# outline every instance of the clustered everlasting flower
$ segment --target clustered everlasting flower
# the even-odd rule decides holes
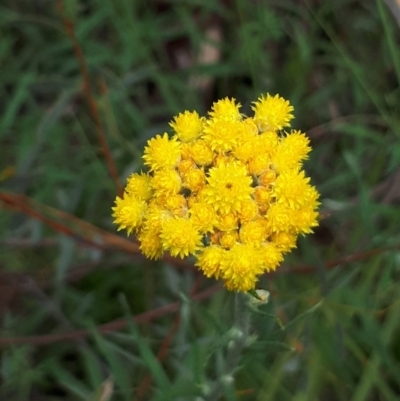
[[[225,98],[214,103],[207,117],[202,117],[196,112],[186,111],[177,115],[170,124],[174,132],[171,138],[166,132],[149,140],[144,151],[143,160],[148,169],[146,173],[134,173],[129,178],[122,198],[117,197],[113,209],[114,222],[129,235],[134,232],[140,242],[140,249],[146,257],[159,260],[167,250],[172,256],[186,257],[192,254],[196,259],[196,264],[207,276],[222,280],[228,290],[245,291],[253,290],[260,274],[274,270],[282,262],[284,254],[295,248],[298,235],[310,233],[318,223],[318,193],[302,169],[302,164],[311,150],[308,137],[298,130],[286,130],[290,125],[293,108],[284,98],[267,94],[253,103],[254,116],[248,118],[240,112],[240,105],[233,99]]]

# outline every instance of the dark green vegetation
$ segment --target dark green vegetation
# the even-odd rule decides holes
[[[0,201],[1,249],[0,253],[1,379],[0,400],[305,400],[352,401],[397,400],[400,389],[400,288],[399,279],[400,209],[400,76],[399,27],[383,1],[289,1],[221,0],[199,1],[124,0],[54,1],[2,0],[0,7]],[[250,331],[238,333],[233,316],[233,295],[220,288],[200,301],[193,301],[189,294],[204,291],[216,284],[200,276],[188,262],[167,261],[154,263],[144,260],[126,241],[96,230],[86,222],[116,234],[109,212],[117,191],[99,137],[103,130],[122,183],[131,172],[141,170],[140,154],[148,137],[166,131],[173,115],[188,108],[204,113],[215,99],[233,95],[249,112],[250,100],[265,92],[278,93],[291,100],[295,108],[294,127],[309,133],[314,149],[305,169],[321,192],[323,220],[315,235],[299,240],[298,249],[288,257],[278,273],[261,279],[260,286],[271,291],[271,302],[252,313]],[[164,306],[180,301],[180,321],[172,313],[121,328],[118,320],[109,333],[101,332],[98,326]],[[79,63],[85,61],[92,85],[85,95],[85,83]],[[47,336],[58,332],[60,342]],[[77,57],[80,45],[85,59]],[[65,31],[73,20],[74,31]]]

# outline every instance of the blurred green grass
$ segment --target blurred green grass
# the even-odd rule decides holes
[[[186,268],[171,261],[152,263],[132,254],[89,247],[77,236],[66,236],[28,215],[2,208],[0,215],[1,239],[1,337],[36,336],[88,328],[90,335],[73,343],[66,340],[54,343],[2,345],[0,398],[7,400],[105,400],[109,388],[111,400],[137,400],[148,372],[153,380],[141,400],[397,400],[400,392],[399,256],[400,146],[399,115],[400,95],[399,28],[383,1],[234,1],[66,1],[65,13],[74,22],[76,37],[83,50],[106,138],[123,182],[131,172],[141,170],[140,154],[148,137],[166,130],[173,115],[186,109],[205,113],[215,99],[233,95],[249,112],[251,100],[265,92],[278,93],[290,100],[295,108],[295,127],[309,133],[314,149],[305,167],[321,194],[324,219],[314,235],[299,240],[298,249],[286,259],[280,273],[262,278],[260,285],[271,292],[271,302],[252,317],[252,327],[235,367],[228,364],[232,348],[240,342],[233,331],[233,297],[222,289],[203,302],[192,302],[187,294],[199,280],[189,263]],[[117,192],[98,143],[96,129],[82,94],[83,82],[78,63],[56,4],[49,1],[4,0],[0,6],[0,158],[1,192],[21,194],[115,233],[109,211]],[[95,327],[121,317],[128,317],[181,300],[180,321],[175,333],[170,332],[175,317],[168,315],[138,327],[132,323],[124,330],[101,335]],[[161,364],[155,356],[164,339],[170,337],[169,354]],[[392,250],[367,255],[367,251],[393,246]],[[327,262],[341,260],[333,269],[326,268]],[[362,255],[347,262],[344,257],[358,253]],[[283,323],[283,331],[274,315]]]

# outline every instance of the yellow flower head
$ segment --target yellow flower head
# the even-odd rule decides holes
[[[201,190],[204,186],[206,181],[206,177],[204,171],[201,169],[193,169],[186,174],[185,173],[183,186],[188,189],[195,193]]]
[[[238,235],[237,230],[234,230],[232,231],[221,233],[221,235],[219,239],[219,244],[223,247],[229,249],[234,246],[234,245],[238,240]]]
[[[269,203],[271,199],[271,190],[267,187],[261,186],[257,186],[255,189],[254,198],[256,202],[260,204],[264,204],[269,205]]]
[[[258,147],[258,152],[261,153],[265,153],[271,156],[273,154],[276,152],[276,146],[277,146],[279,142],[279,138],[278,134],[274,131],[267,131],[261,133],[257,137],[256,136],[257,140],[256,146]]]
[[[287,207],[281,203],[276,203],[271,205],[268,209],[266,216],[269,223],[270,227],[273,232],[282,231],[292,228],[292,224],[295,213],[293,210]]]
[[[240,136],[235,143],[232,149],[232,153],[234,157],[243,162],[246,162],[253,158],[255,153],[257,150],[257,136],[253,136],[252,134],[247,132]]]
[[[148,200],[152,197],[153,193],[150,183],[152,178],[147,174],[142,173],[140,174],[134,173],[129,177],[127,181],[127,185],[125,189],[126,192],[133,196],[143,200]]]
[[[248,171],[253,175],[258,176],[270,169],[271,158],[270,157],[267,153],[258,153],[252,157],[248,164]]]
[[[259,133],[257,125],[254,120],[253,118],[247,118],[242,121],[243,128],[244,128],[242,132],[246,135],[247,134],[249,134],[254,137],[257,137]]]
[[[146,219],[144,221],[143,226],[150,229],[154,230],[160,233],[164,222],[172,218],[172,213],[168,209],[164,207],[160,207],[157,201],[153,201],[148,207],[146,215]]]
[[[224,165],[226,165],[230,163],[234,163],[238,161],[230,152],[226,153],[221,153],[215,156],[213,160],[212,166],[214,167],[218,167]]]
[[[199,254],[197,260],[196,264],[204,273],[208,277],[212,277],[219,278],[221,273],[220,268],[221,261],[224,256],[226,252],[224,249],[219,246],[215,245],[210,245],[210,246],[203,248]]]
[[[239,209],[238,216],[239,218],[241,223],[243,223],[255,219],[258,214],[258,208],[257,203],[253,200],[255,199],[250,199],[242,201],[240,211]]]
[[[149,140],[147,145],[145,148],[143,157],[145,165],[149,166],[150,170],[156,170],[164,168],[173,168],[177,165],[180,160],[181,155],[180,150],[181,145],[176,138],[169,139],[167,134],[165,132],[163,136],[157,135],[156,137]]]
[[[241,115],[239,111],[240,107],[241,107],[240,103],[236,103],[235,99],[231,99],[225,98],[213,103],[212,109],[209,113],[212,119],[219,119],[227,121],[231,120],[236,121],[241,120]]]
[[[301,167],[301,162],[308,157],[308,153],[309,153],[311,149],[309,145],[309,140],[304,134],[299,131],[293,131],[283,138],[278,145],[276,152],[272,156],[271,160],[274,167],[278,172],[283,171],[287,169],[295,169]]]
[[[186,174],[194,169],[198,168],[192,159],[184,159],[186,160],[181,160],[177,167],[179,173],[181,177],[184,177]]]
[[[311,207],[305,207],[296,212],[294,220],[292,224],[297,233],[303,234],[308,234],[313,232],[312,228],[318,225],[318,213]]]
[[[254,119],[258,127],[261,132],[268,131],[276,131],[290,125],[290,121],[294,116],[290,113],[294,110],[288,101],[276,95],[272,98],[268,93],[266,97],[262,96],[255,102],[252,108],[254,112]]]
[[[268,169],[262,174],[260,176],[258,180],[259,184],[265,187],[269,187],[276,179],[277,174],[276,173],[274,170],[270,169]]]
[[[231,213],[217,213],[217,216],[215,222],[215,227],[219,230],[225,232],[226,232],[238,229],[239,222],[237,214],[233,212],[229,212]]]
[[[138,238],[140,242],[140,248],[143,253],[147,258],[156,260],[161,258],[163,254],[163,249],[159,231],[153,227],[151,227],[143,230],[138,234]]]
[[[298,210],[307,203],[308,199],[304,197],[304,194],[311,189],[309,182],[311,178],[305,177],[304,171],[289,170],[281,173],[277,178],[274,184],[272,195],[276,198],[278,202],[292,209]]]
[[[263,260],[263,264],[264,268],[267,272],[273,270],[275,270],[278,265],[282,262],[283,258],[282,251],[277,245],[272,242],[265,242],[261,247],[260,249]]]
[[[262,255],[259,249],[252,244],[243,244],[237,243],[228,251],[222,256],[220,269],[222,278],[224,279],[226,287],[231,290],[242,291],[246,291],[253,289],[257,280],[257,276],[263,272],[263,262]]]
[[[286,252],[296,247],[297,234],[293,233],[294,232],[283,231],[279,231],[274,233],[271,237],[271,242],[279,249],[283,252]]]
[[[122,198],[117,197],[115,201],[115,206],[112,208],[113,212],[114,222],[119,226],[118,230],[124,229],[127,230],[128,236],[134,230],[138,228],[142,223],[146,207],[146,204],[144,200],[137,198],[126,192],[125,192]]]
[[[170,125],[174,130],[180,141],[185,142],[190,142],[200,136],[202,130],[203,124],[203,120],[196,111],[192,112],[186,111],[183,113],[178,114],[170,124]]]
[[[164,250],[168,250],[172,256],[178,256],[182,258],[188,256],[198,250],[201,245],[201,235],[195,228],[190,220],[186,218],[174,218],[166,221],[163,224],[160,236]]]
[[[205,141],[200,139],[195,141],[189,146],[188,150],[192,159],[197,165],[201,166],[205,166],[210,165],[213,161],[214,155],[209,144]]]
[[[259,218],[259,219],[248,222],[241,225],[240,232],[240,239],[242,243],[246,243],[250,244],[259,245],[266,239],[268,232],[268,226],[266,220]]]
[[[161,196],[157,199],[157,203],[164,209],[170,211],[173,216],[177,216],[182,217],[187,214],[187,201],[185,197],[181,194],[175,195],[169,195]]]
[[[181,145],[180,150],[181,162],[184,161],[189,160],[193,162],[191,157],[190,150],[190,146],[192,142],[190,143],[186,143],[182,142]]]
[[[177,194],[180,190],[182,186],[181,178],[179,174],[174,170],[156,170],[151,180],[151,186],[154,192],[154,194],[158,195]]]
[[[194,227],[202,233],[211,232],[215,223],[216,218],[214,209],[210,204],[200,202],[196,202],[191,206],[190,211],[190,218]]]
[[[202,117],[196,112],[185,111],[175,116],[170,124],[174,132],[173,138],[164,133],[149,140],[144,150],[143,160],[148,169],[148,173],[132,174],[128,179],[123,198],[117,197],[112,209],[114,221],[118,228],[137,235],[142,253],[151,260],[161,258],[165,252],[183,258],[192,255],[196,260],[196,265],[208,277],[222,279],[226,288],[233,291],[248,291],[254,289],[260,275],[276,269],[283,259],[285,253],[296,247],[297,237],[311,232],[318,223],[319,194],[301,167],[311,149],[309,140],[304,133],[294,130],[282,131],[291,124],[293,107],[284,98],[267,94],[253,103],[254,117],[246,117],[240,113],[240,104],[233,99],[225,98],[214,103],[207,117]]]
[[[227,213],[240,210],[242,201],[250,199],[250,195],[254,192],[252,185],[252,178],[250,177],[246,168],[242,163],[236,162],[238,163],[231,163],[223,164],[217,167],[213,167],[209,171],[207,192],[204,193],[206,202],[214,206],[216,211],[220,211]]]
[[[221,153],[228,152],[237,147],[240,139],[241,133],[241,128],[240,122],[232,120],[214,119],[209,121],[206,125],[204,129],[204,133],[203,138],[205,142],[209,145],[213,152]]]

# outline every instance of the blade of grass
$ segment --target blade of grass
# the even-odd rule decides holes
[[[154,354],[141,334],[137,325],[133,317],[130,312],[128,304],[125,297],[121,296],[120,301],[123,307],[129,330],[132,334],[138,347],[139,352],[145,364],[151,372],[154,379],[158,386],[165,391],[170,387],[170,382],[160,363],[157,358]]]
[[[392,60],[396,73],[397,81],[400,86],[400,55],[398,51],[398,45],[396,44],[396,40],[394,36],[393,27],[392,21],[389,18],[383,4],[383,0],[376,0],[376,2],[380,19],[383,26],[387,43]],[[399,5],[396,6],[399,8]]]
[[[109,341],[102,337],[96,328],[92,326],[90,330],[98,346],[100,351],[106,360],[109,366],[112,375],[116,383],[123,393],[126,399],[128,400],[132,398],[133,388],[132,379],[127,368],[125,361],[122,361],[122,359],[117,353],[112,345]]]

